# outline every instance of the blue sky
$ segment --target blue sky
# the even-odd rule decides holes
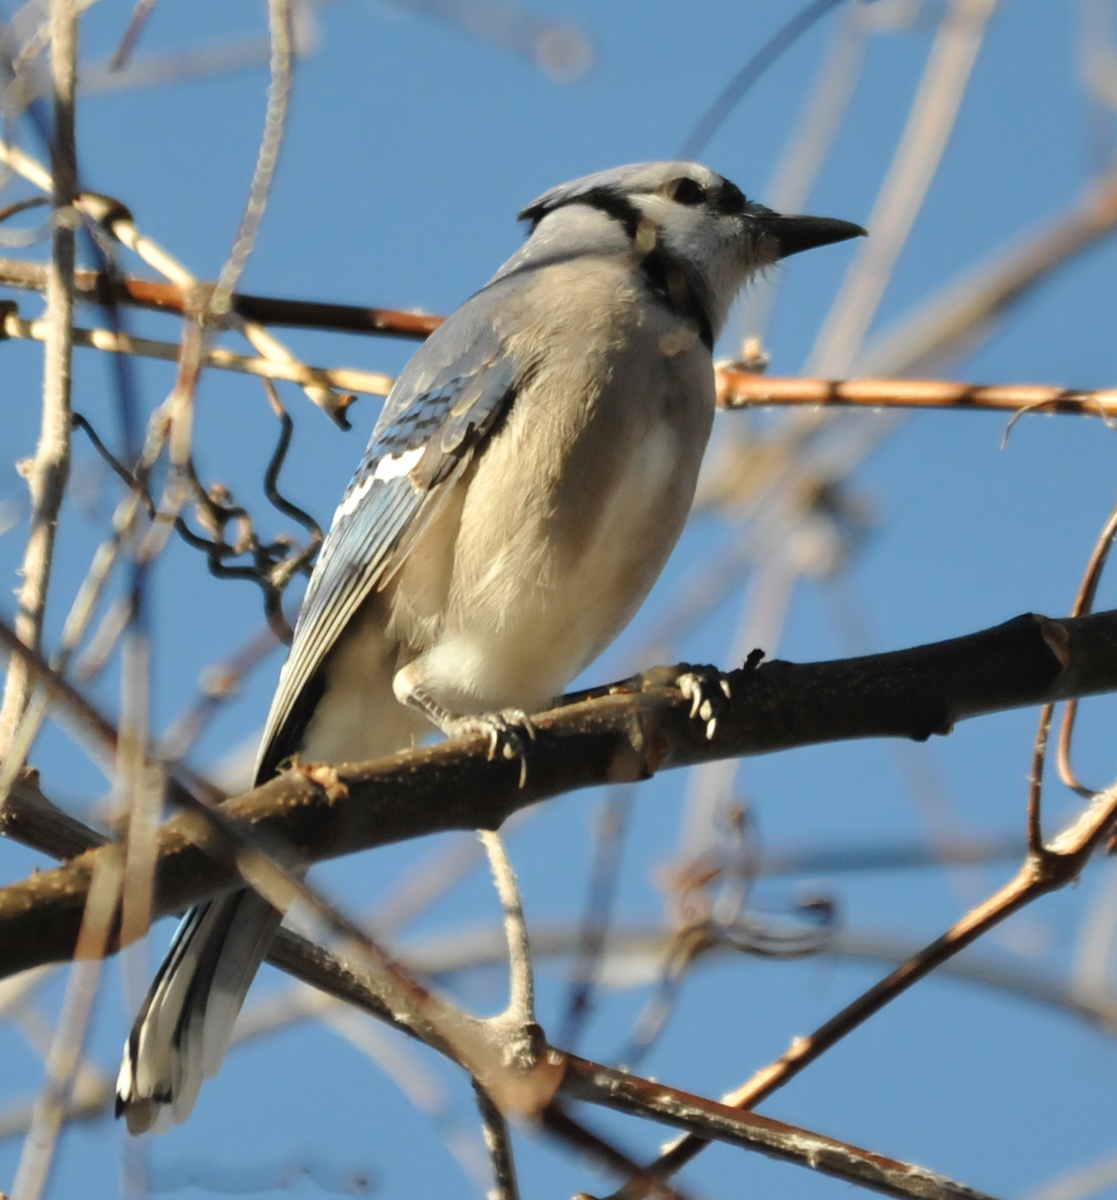
[[[594,68],[572,85],[409,5],[339,0],[316,10],[318,47],[300,62],[284,154],[244,291],[447,313],[484,282],[521,241],[514,214],[548,186],[607,165],[673,156],[707,105],[746,58],[797,6],[782,0],[709,2],[536,0],[534,12],[581,29],[595,48]],[[849,481],[873,515],[871,531],[840,583],[796,589],[779,654],[800,660],[848,655],[835,588],[880,650],[962,634],[1029,610],[1065,614],[1114,496],[1115,434],[1098,420],[1026,416],[1002,449],[1003,416],[925,412],[902,423]],[[932,981],[898,1003],[767,1104],[763,1111],[898,1157],[909,1157],[999,1195],[1022,1196],[1062,1170],[1111,1154],[1117,1051],[1111,1038],[1070,1017],[969,984]],[[349,1169],[369,1172],[381,1197],[476,1195],[446,1143],[476,1132],[466,1084],[424,1052],[412,1050],[448,1091],[440,1113],[426,1115],[334,1030],[309,1022],[235,1052],[187,1125],[145,1147],[154,1181],[166,1187],[246,1169],[257,1184],[284,1161],[311,1165],[298,1194],[342,1185]],[[993,18],[951,140],[877,318],[880,330],[945,282],[1069,205],[1111,150],[1112,120],[1088,99],[1081,79],[1079,8],[1038,0],[1008,0]],[[82,97],[78,136],[83,185],[125,200],[140,226],[204,278],[219,271],[240,219],[260,133],[267,81],[263,66],[216,77]],[[669,1082],[715,1095],[739,1082],[877,978],[879,965],[725,959],[697,970],[646,1070]],[[752,760],[738,776],[766,845],[860,844],[927,837],[929,824],[904,785],[911,765],[892,746],[861,743]],[[1117,246],[1105,242],[1032,293],[983,347],[953,368],[958,378],[1111,387],[1117,372],[1113,295]],[[944,4],[877,3],[878,16],[916,14],[912,24],[873,36],[850,112],[808,205],[811,212],[865,222],[904,120]],[[199,672],[237,648],[262,621],[255,588],[210,580],[195,552],[174,543],[154,573],[154,725],[163,729],[193,696]],[[912,755],[939,785],[939,820],[955,831],[1021,831],[1035,713],[986,718]],[[839,18],[832,14],[782,58],[718,131],[703,159],[760,200]],[[1005,863],[966,874],[900,871],[818,879],[849,927],[931,938],[1013,869]],[[598,795],[582,794],[551,803],[511,839],[532,921],[570,921],[580,914]],[[254,506],[274,434],[261,390],[211,371],[198,398],[198,468]],[[378,403],[361,399],[345,435],[288,388],[297,434],[285,486],[294,500],[326,520],[362,451]],[[629,922],[660,916],[662,866],[674,856],[687,778],[674,773],[639,792],[620,883],[619,914]],[[837,245],[780,267],[780,296],[769,338],[773,372],[797,372],[853,253]],[[1078,888],[1024,913],[990,952],[1063,974],[1112,868],[1097,863]],[[54,637],[117,495],[79,438],[48,631]],[[265,13],[258,2],[163,2],[142,38],[141,54],[262,35]],[[694,1195],[833,1196],[841,1185],[720,1147],[684,1177]],[[722,517],[697,519],[633,630],[588,674],[597,681],[627,671],[657,610],[728,548],[735,529]],[[120,1187],[121,1133],[104,1120],[66,1134],[51,1195],[113,1195]],[[383,898],[432,847],[399,847],[333,865],[319,877],[327,893],[359,909]],[[34,449],[39,351],[28,344],[2,344],[6,459]],[[105,782],[57,731],[47,730],[32,756],[52,797],[88,814],[101,801]],[[195,764],[208,768],[260,727],[280,663],[274,654],[196,746]],[[397,372],[411,351],[405,342],[283,331],[307,361]],[[527,1196],[607,1191],[607,1183],[546,1144],[524,1136],[521,1167]],[[494,920],[497,908],[484,872],[474,872],[415,926],[416,937]],[[740,587],[680,642],[678,657],[726,664],[746,592]],[[618,1053],[647,988],[603,997],[584,1049],[607,1060]],[[112,1074],[128,1020],[114,963],[89,1046],[95,1062]],[[108,365],[79,350],[74,406],[111,432],[115,413]],[[1082,772],[1103,784],[1113,776],[1112,703],[1096,701],[1083,718]],[[0,1025],[5,1102],[36,1087],[42,1066],[10,1024]],[[83,60],[99,61],[116,45],[131,6],[104,0],[83,18]],[[502,975],[489,969],[455,982],[465,1002],[492,1010],[502,1000]],[[629,1148],[650,1153],[664,1132],[586,1113]],[[162,365],[136,367],[145,412],[163,400],[172,376]],[[562,967],[544,970],[540,1019],[556,1027],[564,995]],[[756,903],[785,910],[800,880],[762,883]],[[23,525],[0,540],[0,573],[14,581]],[[0,847],[5,881],[41,860],[14,847]],[[0,1141],[0,1188],[13,1176],[19,1145]],[[93,692],[113,712],[119,676],[110,669]],[[147,314],[135,329],[174,339],[172,323]],[[2,468],[0,498],[24,494],[14,469]],[[1073,809],[1052,785],[1052,820]],[[153,934],[153,961],[171,932],[167,922]],[[48,1013],[61,997],[58,980],[43,992]],[[258,991],[282,987],[280,976],[264,972]],[[720,353],[735,354],[733,321]]]

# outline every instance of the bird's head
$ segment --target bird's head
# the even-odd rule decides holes
[[[681,270],[716,337],[738,292],[753,272],[791,254],[865,234],[863,227],[841,219],[780,214],[748,199],[735,184],[700,164],[681,162],[652,162],[619,167],[592,174],[555,187],[523,209],[519,217],[530,222],[532,237],[552,245],[569,236],[581,254],[591,250],[596,237],[604,254],[628,246],[654,263],[657,255],[668,270]]]

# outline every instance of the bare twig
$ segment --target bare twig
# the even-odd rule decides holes
[[[529,942],[522,902],[514,871],[501,838],[494,830],[482,829],[478,833],[487,854],[502,906],[510,961],[510,994],[508,1007],[504,1017],[514,1029],[523,1030],[535,1024],[534,983]]]
[[[384,396],[390,391],[393,380],[383,374],[344,368],[316,368],[297,361],[245,356],[219,347],[211,347],[203,352],[201,362],[203,366],[293,382],[305,388],[339,388],[345,391]],[[179,345],[174,343],[114,333],[109,330],[75,328],[73,344],[119,354],[130,354],[176,363],[179,357]],[[3,317],[2,332],[8,337],[44,341],[47,333],[45,321],[23,321],[9,309]]]
[[[1029,852],[1016,876],[937,939],[851,1003],[808,1036],[797,1038],[786,1053],[724,1098],[724,1103],[739,1109],[751,1108],[778,1090],[847,1035],[928,974],[998,924],[1040,896],[1074,881],[1097,846],[1108,836],[1117,817],[1117,786],[1097,795],[1090,807],[1072,825],[1036,853]],[[687,1134],[648,1168],[655,1173],[671,1174],[693,1159],[708,1143],[708,1138]],[[630,1200],[639,1193],[629,1188],[624,1194]]]
[[[866,1187],[883,1195],[922,1200],[982,1200],[985,1194],[914,1164],[898,1161],[794,1126],[742,1111],[740,1107],[719,1103],[569,1055],[560,1094],[656,1120],[690,1131],[688,1137],[701,1136],[738,1145],[774,1158],[803,1165],[822,1174]],[[644,1179],[633,1179],[620,1193],[625,1195],[650,1194]]]
[[[1094,601],[1117,531],[1117,506],[1111,513],[1095,545],[1072,609],[1072,615],[1078,616],[1092,611]],[[1096,790],[1085,787],[1079,780],[1071,763],[1071,751],[1074,725],[1078,709],[1077,701],[1072,699],[1066,705],[1059,736],[1057,764],[1060,776],[1064,784],[1085,799],[1090,799]]]
[[[1041,710],[1033,750],[1027,809],[1027,828],[1029,852],[1034,856],[1042,853],[1042,832],[1041,809],[1043,778],[1051,724],[1055,705],[1048,703]],[[1112,512],[1095,545],[1072,611],[1075,616],[1090,611],[1117,529],[1117,507]],[[1098,793],[1079,784],[1070,764],[1070,752],[1077,702],[1073,697],[1068,702],[1059,740],[1058,759],[1059,770],[1063,781],[1083,798],[1093,800]],[[1052,649],[1060,649],[1056,643]]]
[[[288,326],[423,340],[444,321],[440,316],[389,309],[269,297],[233,292],[230,297],[231,310],[247,320],[262,325]],[[195,296],[206,305],[215,284],[199,281],[191,289],[174,282],[161,282],[131,277],[112,279],[93,271],[76,271],[75,285],[78,298],[98,304],[106,289],[117,303],[178,314],[187,312]],[[19,289],[45,291],[48,272],[46,265],[11,259],[0,259],[0,285]]]
[[[231,251],[219,274],[216,286],[208,302],[209,314],[220,319],[230,310],[232,293],[246,266],[260,228],[277,165],[286,125],[292,82],[294,53],[291,0],[268,0],[269,34],[271,45],[270,68],[270,84],[263,132],[245,210]]]
[[[867,224],[872,235],[857,252],[809,358],[807,373],[843,375],[850,371],[879,306],[893,268],[914,223],[947,144],[996,0],[949,0],[900,143]]]
[[[493,1185],[487,1194],[488,1200],[519,1200],[520,1195],[508,1124],[499,1110],[480,1087],[474,1084],[476,1101],[481,1118],[484,1137],[492,1167]]]
[[[900,408],[956,408],[982,410],[1049,412],[1117,419],[1117,389],[1087,390],[1028,384],[1010,385],[981,385],[948,381],[899,379],[834,381],[821,379],[760,377],[725,366],[718,371],[719,403],[725,408],[777,406]],[[204,366],[304,384],[323,383],[359,393],[384,396],[395,381],[383,374],[346,368],[323,368],[243,356],[222,348],[211,348],[202,356]],[[113,353],[126,353],[175,362],[180,348],[174,343],[116,334],[104,329],[83,330],[74,329],[74,343]],[[9,337],[42,340],[46,337],[46,322],[23,320],[10,310],[3,317],[2,331]]]
[[[871,341],[854,365],[857,373],[869,376],[936,371],[982,344],[1008,312],[1060,267],[1066,265],[1117,229],[1117,171],[1109,171],[1091,183],[1067,211],[1030,233],[931,296]]]
[[[612,913],[620,864],[620,852],[634,797],[630,786],[610,789],[598,815],[594,841],[594,852],[590,870],[590,884],[570,978],[569,992],[557,1044],[564,1048],[573,1050],[590,1010],[592,994],[598,975]]]
[[[160,756],[172,759],[182,759],[220,706],[235,696],[245,676],[268,657],[279,643],[274,630],[270,625],[263,625],[228,658],[203,670],[198,682],[199,691],[194,701],[173,723],[160,740]]]
[[[107,231],[182,290],[187,298],[185,311],[196,314],[200,311],[198,282],[188,268],[147,235],[140,232],[129,209],[116,199],[89,192],[75,194],[74,205],[82,215]],[[297,358],[268,331],[230,311],[227,304],[220,315],[220,324],[239,331],[263,357],[297,369],[302,367]],[[50,175],[41,164],[20,148],[0,141],[0,160],[41,190],[49,191],[51,187]],[[312,378],[296,378],[313,402],[320,406],[343,428],[348,427],[344,412],[354,397],[348,394],[336,395],[328,384]],[[208,298],[212,301],[215,291],[207,289]],[[265,163],[265,177],[271,168]]]
[[[175,512],[165,511],[159,515],[165,526],[170,523],[188,545],[205,552],[210,572],[217,577],[250,580],[262,588],[265,614],[275,640],[290,644],[292,629],[282,610],[283,593],[296,574],[308,571],[324,537],[321,528],[311,516],[280,493],[277,483],[291,443],[293,423],[270,380],[262,380],[271,408],[280,421],[280,436],[264,475],[264,491],[270,503],[282,514],[292,517],[311,534],[302,548],[285,535],[269,543],[262,542],[247,510],[233,503],[232,496],[220,484],[205,488],[199,479],[188,449],[177,480],[186,490],[174,502]],[[85,432],[99,455],[144,505],[149,516],[156,517],[156,506],[144,482],[145,470],[130,471],[110,452],[86,418],[74,413],[74,424]],[[187,501],[192,502],[209,537],[194,532],[177,510]],[[114,634],[103,641],[97,637],[87,653],[96,652],[100,663],[116,638]],[[226,528],[231,525],[237,533],[233,544],[226,539]],[[250,565],[235,562],[248,556]],[[149,540],[146,553],[150,555],[154,548]]]
[[[1117,1154],[1112,1154],[1100,1160],[1066,1172],[1053,1180],[1026,1194],[1026,1200],[1085,1200],[1112,1187],[1117,1181]]]
[[[1060,413],[1117,418],[1117,389],[1083,390],[1031,384],[987,385],[948,381],[909,379],[856,379],[845,381],[819,379],[760,377],[723,364],[717,378],[719,403],[726,408],[793,406],[893,408],[952,408],[1039,413]]]
[[[635,1159],[621,1151],[613,1144],[575,1120],[558,1104],[552,1104],[542,1113],[541,1126],[549,1134],[599,1166],[621,1176],[660,1200],[686,1200],[686,1195],[672,1187],[664,1181],[646,1173]]]
[[[16,631],[25,644],[37,651],[41,648],[43,623],[52,568],[56,530],[70,469],[72,336],[74,301],[75,233],[74,204],[79,191],[75,139],[75,91],[77,48],[76,17],[71,0],[56,0],[51,13],[51,62],[54,79],[54,132],[52,141],[53,177],[50,188],[52,200],[52,254],[47,287],[47,318],[42,324],[45,344],[42,411],[39,444],[27,474],[32,502],[31,528],[23,560]],[[18,724],[31,701],[32,679],[22,659],[10,660],[0,712],[0,758],[7,755]]]
[[[765,191],[765,201],[778,212],[802,212],[844,119],[864,62],[867,33],[863,0],[850,0],[825,60],[820,67],[803,112]],[[783,276],[774,274],[753,280],[743,297],[740,324],[742,332],[742,357],[749,357],[744,347],[752,346],[761,353],[776,293]]]
[[[131,17],[119,44],[106,65],[107,70],[111,72],[121,71],[127,64],[132,53],[154,8],[156,0],[136,0]]]
[[[842,0],[812,0],[805,7],[796,13],[772,35],[738,72],[702,115],[680,149],[678,156],[681,160],[692,161],[700,158],[711,138],[737,104],[760,77],[796,40],[810,29]]]
[[[42,430],[30,481],[33,501],[32,528],[24,560],[17,635],[37,654],[42,645],[42,627],[52,562],[56,523],[67,483],[70,462],[72,337],[74,304],[75,230],[73,205],[79,193],[75,132],[75,96],[78,47],[77,7],[72,0],[53,0],[50,16],[51,62],[54,98],[54,128],[52,140],[52,258],[47,290],[48,330],[44,369]],[[92,877],[75,950],[85,960],[74,967],[57,1033],[47,1061],[48,1086],[35,1107],[13,1189],[19,1200],[38,1200],[46,1185],[57,1139],[70,1099],[98,981],[99,968],[120,894],[120,857],[107,850]],[[27,657],[11,656],[0,720],[0,755],[8,755],[18,725],[26,713],[34,681]]]
[[[100,970],[121,892],[123,861],[118,846],[107,847],[94,869],[63,1009],[47,1061],[47,1085],[35,1105],[13,1187],[13,1200],[39,1200],[45,1189],[60,1131],[74,1102],[74,1087],[81,1064],[82,1051],[100,976]]]

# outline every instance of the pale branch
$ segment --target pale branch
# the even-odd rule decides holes
[[[918,1165],[895,1160],[796,1126],[768,1118],[571,1055],[564,1055],[564,1077],[557,1096],[602,1105],[634,1116],[658,1121],[700,1136],[753,1150],[770,1157],[808,1167],[824,1175],[844,1180],[888,1196],[924,1200],[988,1200],[985,1194]]]
[[[439,744],[340,769],[328,788],[300,767],[220,807],[227,826],[268,847],[290,846],[306,864],[437,831],[498,827],[510,814],[540,800],[591,785],[648,778],[660,770],[832,741],[871,737],[925,738],[948,733],[957,721],[993,712],[1117,690],[1117,610],[1063,622],[1028,614],[981,633],[894,653],[809,664],[751,663],[727,676],[732,695],[718,703],[713,737],[707,738],[710,719],[692,719],[692,702],[676,688],[677,668],[659,668],[609,689],[567,698],[567,704],[537,718],[538,739],[530,748],[526,785],[521,787],[519,762],[489,761],[484,737]],[[0,890],[0,972],[4,975],[72,955],[91,874],[100,850],[93,850],[62,866]],[[230,861],[219,862],[197,844],[207,839],[197,815],[186,813],[160,830],[154,916],[166,915],[239,884],[240,878]],[[55,703],[73,704],[66,684],[43,679]],[[5,636],[10,653],[19,647]]]
[[[998,0],[947,0],[902,133],[866,224],[873,235],[858,247],[809,354],[808,370],[822,374],[847,374],[860,351],[948,145],[980,49]]]
[[[53,111],[54,131],[51,146],[53,176],[49,189],[52,209],[51,256],[46,282],[46,318],[39,322],[44,354],[40,432],[35,454],[25,473],[32,501],[31,525],[20,571],[19,602],[16,629],[23,642],[37,651],[42,647],[42,634],[52,570],[57,527],[69,478],[71,459],[71,407],[76,227],[74,205],[78,192],[74,100],[74,72],[72,62],[67,76],[60,59],[76,54],[77,29],[72,16],[65,22],[70,28],[64,37],[58,30],[65,19],[51,10],[52,66],[56,73]],[[15,657],[9,663],[0,710],[0,755],[9,754],[17,728],[31,702],[33,681],[25,662]]]
[[[476,1101],[481,1118],[484,1138],[489,1154],[493,1176],[493,1187],[486,1192],[487,1200],[519,1200],[520,1194],[508,1125],[500,1111],[483,1090],[475,1084]]]
[[[49,11],[50,60],[53,88],[53,131],[50,148],[53,184],[51,281],[48,286],[41,435],[30,482],[34,508],[24,561],[17,634],[36,652],[40,651],[56,531],[71,462],[72,379],[76,213],[73,207],[78,191],[75,100],[77,75],[79,23],[75,0],[51,0]],[[11,1191],[20,1200],[39,1200],[47,1186],[60,1133],[82,1063],[84,1047],[99,980],[100,963],[120,899],[121,859],[116,847],[106,847],[91,877],[87,902],[76,941],[76,953],[87,960],[71,970],[57,1026],[46,1057],[46,1083],[33,1105],[31,1124],[23,1144]],[[8,758],[33,695],[31,667],[25,658],[11,656],[0,722],[0,754]]]
[[[393,383],[391,378],[380,373],[341,368],[318,368],[296,361],[242,355],[222,347],[212,347],[200,355],[201,366],[297,383],[305,389],[335,388],[348,392],[386,396]],[[88,329],[74,328],[73,345],[119,354],[127,354],[178,363],[181,351],[178,343],[119,334],[103,328]],[[28,321],[18,317],[11,302],[0,302],[0,337],[42,341],[46,338],[46,323],[40,320]],[[342,409],[338,408],[332,415],[336,418]]]
[[[1117,418],[1117,389],[1075,389],[1035,384],[986,385],[943,380],[909,379],[867,379],[833,380],[789,377],[765,377],[724,363],[717,371],[718,403],[728,409],[775,406],[899,408],[941,408],[1003,411],[1013,413],[1031,412],[1056,413]]]
[[[233,245],[219,273],[217,284],[208,304],[209,313],[218,319],[229,311],[231,294],[246,268],[257,239],[272,187],[287,126],[292,86],[293,64],[295,55],[293,17],[290,0],[268,0],[270,54],[269,69],[270,77],[263,131],[247,202]]]
[[[73,201],[74,208],[88,220],[94,222],[169,280],[191,292],[197,281],[189,269],[150,237],[138,230],[129,208],[114,198],[91,192],[76,192]],[[228,304],[221,301],[216,290],[210,289],[210,310],[204,317],[243,334],[263,358],[298,367],[302,366],[287,348],[265,329],[228,310]],[[260,184],[270,178],[275,159],[277,125],[274,119],[277,110],[285,110],[285,103],[275,104],[278,95],[286,96],[287,88],[273,77],[266,120],[265,147],[271,147],[257,164],[250,201],[251,227],[262,212]],[[20,148],[0,140],[0,161],[41,190],[50,191],[51,175],[42,165]],[[344,411],[355,397],[351,395],[338,395],[317,380],[298,381],[312,401],[322,407],[341,428],[348,428]],[[239,260],[251,244],[252,234],[245,239],[246,229],[244,224],[232,257]],[[271,21],[273,44],[285,41],[278,25],[286,27],[287,21]],[[200,320],[203,315],[196,306],[191,306],[191,316]],[[220,314],[212,307],[216,298]]]
[[[858,374],[868,376],[912,374],[941,369],[944,364],[974,350],[988,339],[995,324],[1061,267],[1068,264],[1117,230],[1117,171],[1111,169],[1090,183],[1079,199],[1050,222],[1024,236],[917,305],[874,339],[857,359],[854,368]]]

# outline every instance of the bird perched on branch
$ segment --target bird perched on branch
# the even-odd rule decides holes
[[[855,224],[824,218],[780,215],[747,199],[734,184],[702,166],[684,162],[652,162],[603,171],[554,188],[521,211],[531,230],[523,247],[418,349],[388,397],[356,474],[340,504],[308,588],[263,738],[255,779],[265,782],[290,755],[326,764],[369,759],[408,746],[437,728],[448,736],[479,732],[521,756],[529,713],[547,706],[620,633],[655,582],[686,521],[716,404],[711,351],[737,293],[752,273],[786,256],[865,233]],[[116,1105],[133,1133],[186,1119],[203,1079],[217,1073],[246,992],[282,917],[247,888],[198,906],[185,916],[126,1043]]]

